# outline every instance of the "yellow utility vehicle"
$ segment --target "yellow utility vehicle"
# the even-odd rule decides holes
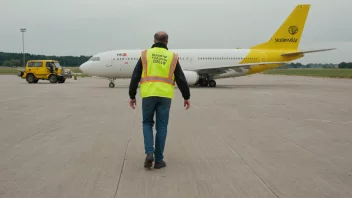
[[[26,65],[25,70],[18,73],[18,76],[25,80],[29,83],[36,83],[40,80],[48,80],[52,83],[64,83],[67,77],[68,77],[67,73],[65,73],[65,69],[59,64],[59,61],[55,60],[29,60]]]

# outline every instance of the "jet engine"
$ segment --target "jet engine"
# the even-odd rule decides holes
[[[197,72],[191,71],[183,71],[187,81],[188,85],[194,85],[198,82],[199,78],[199,74]]]

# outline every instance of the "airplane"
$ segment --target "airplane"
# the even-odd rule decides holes
[[[289,62],[303,57],[305,54],[310,53],[334,50],[335,48],[304,51],[299,50],[298,48],[311,4],[298,4],[295,8],[269,40],[263,43],[254,46],[248,49],[178,49],[170,50],[178,54],[180,64],[189,85],[198,85],[204,87],[216,87],[216,79],[244,76],[249,75],[282,66]],[[143,50],[111,50],[113,51],[102,52],[94,55],[86,62],[80,66],[80,70],[84,73],[93,76],[108,78],[110,82],[108,87],[112,88],[115,86],[114,81],[119,78],[130,78]]]

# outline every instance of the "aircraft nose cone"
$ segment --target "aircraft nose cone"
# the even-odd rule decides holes
[[[79,69],[84,73],[86,73],[88,69],[87,63],[83,63],[83,64],[79,66]]]

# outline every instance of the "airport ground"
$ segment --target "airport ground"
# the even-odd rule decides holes
[[[218,80],[218,88],[191,88],[192,98],[192,107],[189,111],[184,111],[182,98],[178,89],[172,105],[165,155],[167,167],[159,170],[147,170],[143,168],[144,153],[141,118],[141,99],[137,99],[137,110],[132,110],[128,105],[128,88],[129,80],[117,80],[115,89],[108,88],[108,80],[88,77],[68,80],[63,84],[51,84],[46,81],[41,81],[37,84],[30,84],[14,75],[0,75],[0,198],[51,197],[116,197],[120,198],[141,197],[193,197],[239,197],[284,198],[319,197],[352,197],[352,88],[350,79],[334,79],[288,76],[264,75],[259,74],[241,78]]]
[[[264,74],[279,75],[299,76],[321,77],[338,78],[347,78],[352,79],[352,69],[331,68],[307,68],[301,69],[303,68],[282,69],[278,68],[280,69],[274,69],[263,72]]]
[[[263,74],[278,75],[302,76],[319,77],[340,78],[347,78],[352,79],[352,69],[330,68],[311,68],[283,69],[277,68],[279,69],[275,69],[264,71]],[[16,74],[18,73],[18,69],[20,69],[24,70],[24,68],[23,68],[22,68],[0,67],[0,74],[4,74],[9,75]],[[88,76],[82,73],[78,67],[64,67],[69,69],[74,73],[80,73],[81,76]]]

